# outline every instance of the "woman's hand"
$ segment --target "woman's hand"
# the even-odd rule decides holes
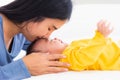
[[[113,27],[110,22],[104,21],[106,20],[103,20],[99,21],[97,25],[97,29],[104,37],[108,37],[109,34],[113,31]]]
[[[57,59],[64,58],[66,57],[61,54],[54,54],[40,53],[33,53],[29,55],[28,55],[23,58],[23,60],[28,69],[32,76],[33,75],[34,76],[44,74],[50,73],[54,73],[68,71],[68,69],[67,68],[63,68],[63,67],[67,67],[70,65],[67,63],[63,63],[58,61],[54,61]]]

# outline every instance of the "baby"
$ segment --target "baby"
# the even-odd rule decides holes
[[[79,71],[84,70],[120,70],[120,49],[111,39],[107,37],[112,31],[114,29],[108,29],[110,28],[110,24],[107,24],[107,26],[105,21],[99,21],[97,29],[96,34],[93,38],[89,39],[77,40],[74,41],[70,44],[69,45],[65,43],[59,39],[56,38],[51,40],[47,40],[46,38],[42,38],[35,41],[28,47],[27,53],[36,52],[44,52],[42,53],[49,52],[51,54],[58,53],[66,55],[66,58],[64,59],[60,59],[60,61],[64,62],[68,62],[70,65],[70,67],[67,67],[71,70]]]

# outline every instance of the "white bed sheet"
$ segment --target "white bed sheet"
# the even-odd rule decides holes
[[[65,72],[53,74],[48,74],[37,76],[32,76],[31,78],[25,79],[23,80],[120,80],[119,75],[120,77],[120,71],[83,71],[79,72],[71,71],[67,71],[69,72]]]

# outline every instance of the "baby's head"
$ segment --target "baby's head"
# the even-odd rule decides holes
[[[37,52],[46,53],[46,52],[53,53],[62,53],[63,51],[67,46],[67,44],[63,42],[59,39],[55,38],[56,39],[49,40],[45,38],[41,38],[39,39],[38,39],[31,43],[32,44],[28,47],[27,52],[27,54],[29,54],[33,52]]]

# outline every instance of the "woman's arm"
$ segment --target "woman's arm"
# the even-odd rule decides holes
[[[27,78],[31,76],[31,75],[28,70],[24,64],[24,63],[21,59],[16,61],[15,61],[3,66],[0,66],[0,79],[3,80],[15,80]]]

